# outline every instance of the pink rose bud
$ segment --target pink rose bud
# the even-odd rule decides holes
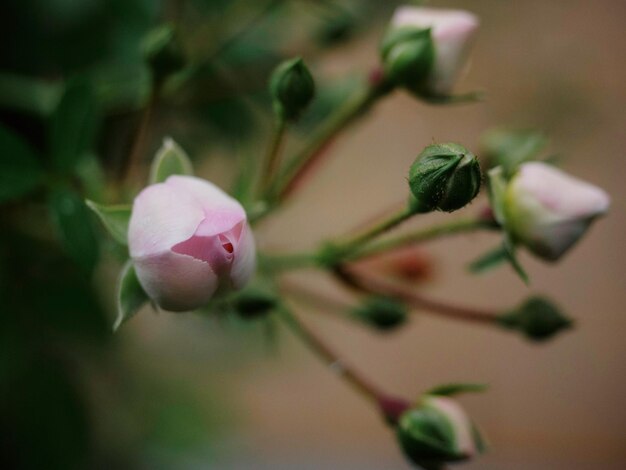
[[[253,275],[256,263],[254,239],[243,208],[238,202],[210,182],[192,176],[171,176],[164,182],[147,186],[134,201],[128,236],[130,254],[140,283],[151,299],[164,309],[172,311],[187,311],[202,307],[217,293],[242,288]]]
[[[427,85],[431,93],[439,95],[448,95],[465,67],[479,23],[478,18],[472,13],[460,10],[442,9],[422,7],[403,6],[396,9],[391,21],[392,28],[411,27],[427,29],[431,27],[431,36],[434,48],[434,62],[427,78]]]
[[[573,177],[550,165],[539,162],[530,162],[522,165],[508,184],[505,200],[505,208],[507,224],[515,240],[523,244],[539,257],[549,260],[557,260],[583,235],[593,220],[607,212],[610,202],[608,194],[600,188]]]

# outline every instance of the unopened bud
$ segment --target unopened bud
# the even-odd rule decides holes
[[[546,299],[539,297],[532,297],[524,302],[521,306],[514,310],[499,317],[499,322],[503,327],[511,329],[518,330],[531,340],[538,341],[546,340],[563,330],[570,328],[573,322],[559,312],[557,307]]]
[[[397,426],[397,438],[406,456],[415,463],[426,468],[437,468],[444,463],[465,460],[481,453],[484,449],[484,444],[479,432],[459,404],[451,398],[439,396],[425,395],[417,406],[406,411],[400,416]]]
[[[375,296],[369,298],[361,305],[354,309],[353,313],[355,317],[367,324],[377,329],[386,331],[394,329],[406,322],[408,315],[407,309],[403,304],[392,298]]]
[[[434,58],[434,51],[430,29],[425,29],[410,27],[404,27],[390,30],[383,40],[381,47],[382,60],[387,77],[391,82],[399,86],[403,86],[417,92],[422,88],[431,70]]]
[[[411,167],[409,173],[409,184],[413,198],[410,203],[411,207],[415,212],[422,213],[438,210],[451,212],[466,206],[478,193],[480,188],[482,175],[477,158],[462,146],[457,144],[447,143],[449,144],[434,144],[427,147],[421,152]]]
[[[302,112],[308,105],[311,101],[315,93],[315,86],[313,78],[311,74],[301,58],[296,58],[282,62],[274,71],[270,79],[270,91],[276,112],[282,119],[292,120],[297,119]]]

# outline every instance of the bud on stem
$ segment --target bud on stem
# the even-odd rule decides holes
[[[270,79],[270,92],[272,96],[274,107],[279,119],[288,120],[296,120],[313,98],[315,91],[315,86],[313,78],[303,61],[300,57],[282,62],[274,71]]]

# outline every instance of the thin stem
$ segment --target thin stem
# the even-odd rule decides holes
[[[344,266],[338,266],[334,271],[337,278],[348,286],[359,291],[368,293],[393,297],[403,301],[412,307],[452,318],[481,323],[497,325],[497,322],[500,312],[454,305],[424,297],[418,293],[398,285],[394,282],[372,276],[365,276],[356,274],[351,270]]]
[[[162,87],[162,80],[156,80],[152,87],[147,103],[142,112],[140,119],[126,164],[122,168],[122,176],[128,181],[132,181],[139,169],[141,164],[141,159],[144,152],[144,149],[152,116],[156,107]]]
[[[362,245],[400,224],[412,216],[413,212],[407,207],[405,207],[393,214],[388,218],[380,222],[347,240],[334,245],[334,246],[342,256],[346,256],[356,250]]]
[[[311,329],[307,326],[296,316],[284,307],[278,310],[279,315],[285,324],[323,361],[335,372],[366,398],[378,406],[380,406],[381,402],[387,395],[382,392],[375,386],[349,366],[343,362],[335,352]]]
[[[275,196],[277,205],[289,197],[295,190],[303,178],[320,159],[331,140],[335,137],[358,117],[364,113],[375,101],[388,92],[388,86],[384,80],[378,83],[372,84],[349,100],[324,122],[304,147],[292,158],[272,192]]]
[[[265,166],[261,176],[260,187],[261,194],[266,194],[269,188],[273,178],[280,164],[281,147],[285,137],[286,125],[285,119],[279,117],[275,125],[265,159]]]
[[[461,233],[466,233],[481,230],[494,230],[498,228],[484,219],[474,218],[466,218],[444,223],[386,240],[376,242],[356,251],[345,258],[348,260],[354,260],[372,256],[399,248],[420,243],[441,237],[445,237]]]

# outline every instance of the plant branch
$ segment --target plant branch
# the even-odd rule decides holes
[[[305,146],[291,159],[279,180],[273,188],[272,194],[275,199],[275,205],[279,204],[289,197],[296,189],[304,177],[320,159],[329,143],[343,130],[371,107],[378,99],[389,91],[389,86],[383,79],[378,82],[371,84],[364,90],[345,102],[339,109],[324,122]]]
[[[260,186],[261,195],[266,194],[270,187],[273,178],[280,165],[280,157],[282,144],[284,140],[286,128],[286,124],[285,119],[279,117],[274,128],[264,162],[265,164],[261,177]]]
[[[334,274],[342,283],[355,290],[372,294],[388,296],[398,299],[417,309],[453,318],[467,321],[497,325],[500,312],[455,305],[440,301],[427,298],[394,282],[372,276],[359,275],[345,265],[341,265],[334,268]]]
[[[279,316],[287,326],[324,362],[336,373],[350,384],[357,391],[374,404],[379,405],[381,400],[388,395],[381,391],[361,375],[342,361],[336,353],[311,329],[285,307],[278,309]]]

